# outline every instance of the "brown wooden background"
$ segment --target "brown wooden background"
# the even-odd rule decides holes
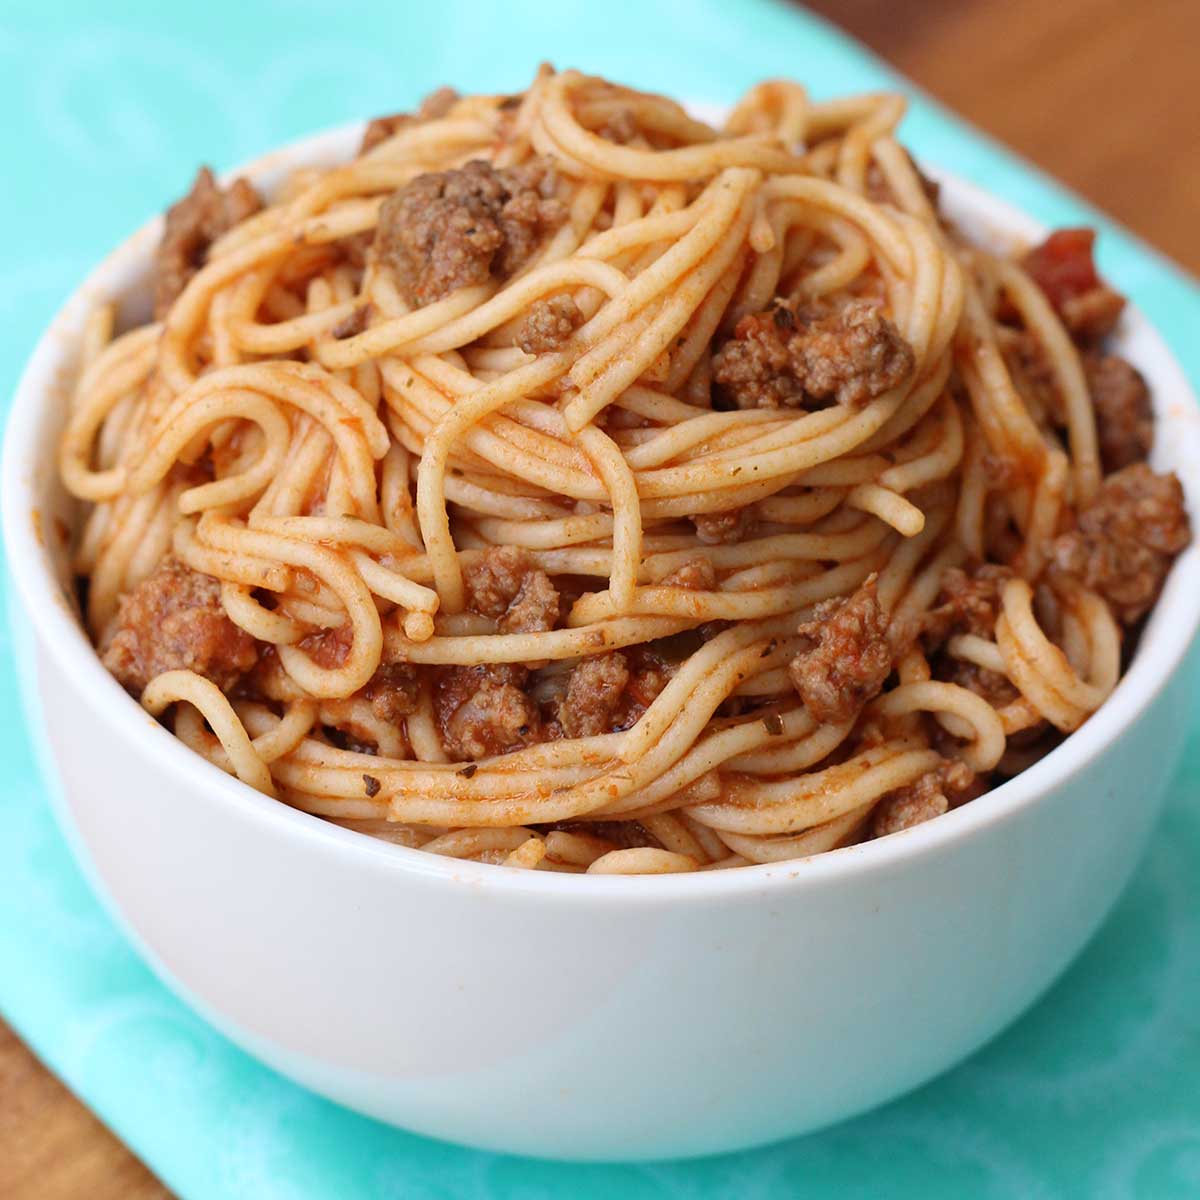
[[[1194,272],[1200,273],[1200,90],[1197,86],[1197,51],[1200,46],[1200,3],[1195,0],[816,0],[809,6],[847,29],[953,109],[1053,173]],[[169,1194],[40,1064],[0,1021],[0,1195],[9,1200],[144,1200]]]
[[[1056,176],[1196,274],[1200,274],[1200,8],[1197,0],[810,0],[807,6],[846,29],[949,107]]]

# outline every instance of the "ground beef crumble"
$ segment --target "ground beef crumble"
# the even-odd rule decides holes
[[[701,553],[687,559],[676,568],[657,582],[659,586],[680,588],[688,590],[714,590],[717,583],[716,571],[710,559]]]
[[[979,563],[967,569],[957,567],[946,570],[942,577],[939,593],[934,605],[925,616],[923,633],[930,645],[938,645],[955,633],[966,633],[989,639],[993,636],[996,619],[999,613],[1001,593],[1006,582],[1015,576],[1011,568],[997,563]]]
[[[537,300],[530,308],[518,331],[516,341],[520,349],[534,355],[552,352],[560,348],[584,321],[584,314],[570,295],[560,294]]]
[[[627,692],[630,710],[623,719],[622,728],[632,725],[653,702],[674,676],[678,667],[650,647],[635,647],[625,652],[631,664],[632,674]]]
[[[352,624],[344,621],[341,625],[327,629],[321,629],[307,635],[297,643],[298,648],[322,669],[329,670],[340,668],[346,662],[352,643]]]
[[[572,671],[566,691],[558,705],[558,719],[563,735],[569,738],[590,737],[610,732],[614,726],[614,718],[622,706],[623,697],[631,678],[628,659],[618,651],[582,660]]]
[[[624,731],[636,724],[673,677],[677,667],[651,646],[642,645],[583,659],[574,667],[561,694],[543,713],[543,726],[546,738],[591,736]]]
[[[743,317],[737,324],[734,337],[725,343],[713,358],[713,380],[739,408],[817,407],[833,401],[853,407],[862,406],[907,379],[914,369],[915,357],[911,346],[874,304],[857,300],[836,311],[816,304],[797,310],[779,301],[768,311]]]
[[[154,313],[157,320],[162,318],[196,272],[204,265],[211,245],[224,233],[262,208],[262,200],[253,186],[245,179],[236,179],[227,189],[219,188],[209,167],[202,167],[198,172],[189,193],[170,207],[166,213],[164,232],[156,253]]]
[[[391,272],[405,297],[417,307],[439,300],[463,287],[511,277],[532,257],[546,236],[566,219],[566,207],[556,198],[557,176],[552,162],[538,157],[516,167],[497,169],[484,160],[472,160],[459,169],[420,175],[393,193],[382,205],[372,253]]]
[[[393,725],[399,725],[402,718],[416,711],[419,691],[419,680],[416,667],[406,663],[383,663],[369,680],[354,696],[368,700],[376,717]],[[317,666],[328,670],[337,669],[346,662],[352,643],[352,625],[345,621],[341,626],[313,633],[300,640],[297,647],[308,655]]]
[[[872,837],[882,837],[914,826],[944,813],[978,793],[976,776],[965,764],[956,760],[944,760],[940,765],[918,778],[914,783],[890,793],[879,802],[872,814],[871,833]]]
[[[1002,351],[1014,384],[1025,399],[1032,404],[1036,416],[1042,419],[1042,423],[1055,428],[1062,428],[1066,421],[1064,405],[1059,389],[1059,383],[1051,361],[1041,342],[1034,334],[1024,330],[1019,331],[1000,326],[1002,337]]]
[[[433,695],[435,719],[446,751],[454,760],[473,760],[509,752],[543,740],[544,733],[538,707],[523,689],[528,679],[528,669],[515,663],[448,667],[438,672]]]
[[[888,616],[877,600],[875,576],[871,576],[849,597],[826,600],[817,605],[812,619],[800,626],[798,631],[806,644],[789,665],[794,686],[812,717],[820,723],[840,723],[850,719],[881,690],[893,666],[894,652],[888,636]]]
[[[258,642],[229,619],[220,601],[220,581],[169,558],[121,599],[115,620],[99,647],[104,665],[128,691],[139,696],[151,679],[169,670],[184,669],[205,676],[223,690],[230,690],[243,675],[253,668],[258,658]]]
[[[468,607],[478,614],[497,619],[499,631],[505,633],[538,632],[554,628],[560,613],[560,599],[557,590],[545,572],[536,568],[527,552],[516,547],[498,546],[489,548],[464,571]]]
[[[955,684],[975,693],[995,708],[1003,708],[1019,698],[1020,692],[1005,675],[971,662],[943,654],[934,665],[933,676],[941,681]]]
[[[695,527],[698,540],[705,545],[727,544],[739,542],[753,532],[756,522],[753,507],[745,506],[714,513],[696,514],[689,518]]]
[[[364,132],[359,154],[364,154],[403,129],[418,124],[446,116],[460,98],[459,93],[450,87],[440,87],[425,98],[415,114],[398,113],[381,116],[370,121]]]
[[[1144,462],[1148,456],[1154,439],[1154,420],[1149,390],[1141,374],[1126,360],[1116,355],[1087,352],[1083,356],[1084,371],[1094,407],[1102,464],[1107,474],[1138,462]]]
[[[1181,485],[1173,473],[1157,475],[1144,463],[1134,463],[1107,477],[1093,500],[1078,512],[1075,528],[1058,536],[1052,547],[1052,569],[1096,591],[1107,600],[1120,621],[1129,626],[1150,610],[1159,593],[1174,559],[1189,543],[1191,535]]]
[[[380,666],[372,677],[359,693],[369,701],[375,716],[381,720],[397,726],[404,717],[416,712],[419,695],[419,683],[416,667],[406,663],[387,663]]]
[[[965,633],[993,640],[1004,585],[1015,573],[1002,564],[982,563],[968,568],[951,568],[945,572],[936,602],[924,618],[922,636],[928,650],[935,651],[953,635]],[[998,709],[1018,699],[1019,693],[1006,676],[945,653],[935,655],[932,666],[934,678],[961,686],[977,694]]]
[[[618,106],[596,131],[597,135],[616,144],[626,144],[633,141],[638,135],[640,131],[635,113],[628,106]]]

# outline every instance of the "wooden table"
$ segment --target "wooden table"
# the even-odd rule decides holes
[[[869,0],[810,0],[807,6],[846,29],[953,110],[1065,182],[1194,273],[1200,273],[1200,92],[1196,85],[1196,52],[1200,42],[1200,5],[1193,0]]]
[[[817,0],[809,6],[843,26],[950,107],[1094,200],[1146,239],[1195,272],[1200,272],[1200,92],[1195,85],[1195,51],[1200,42],[1200,6],[1190,0],[1067,0],[931,0]],[[10,1200],[149,1200],[169,1193],[0,1023],[0,1194]]]

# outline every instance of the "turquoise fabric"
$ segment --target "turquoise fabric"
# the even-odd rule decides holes
[[[16,703],[11,643],[0,638],[0,1007],[36,1050],[174,1190],[194,1198],[439,1197],[1026,1197],[1167,1197],[1200,1195],[1200,736],[1193,739],[1164,821],[1135,880],[1091,947],[1033,1012],[966,1064],[899,1102],[827,1132],[743,1155],[654,1166],[564,1166],[469,1152],[390,1130],[309,1095],[249,1060],[169,995],[140,963],[93,899],[52,823]],[[143,2],[8,4],[0,21],[0,102],[7,173],[0,190],[0,372],[7,397],[40,329],[90,265],[184,188],[198,160],[225,167],[314,129],[406,105],[443,81],[470,90],[519,89],[542,57],[686,97],[728,101],[761,76],[795,75],[820,96],[899,84],[879,63],[813,18],[765,0],[582,3],[337,3],[332,0],[211,0],[200,6]],[[1079,202],[915,93],[905,136],[923,157],[951,168],[1052,223],[1098,219]],[[1102,220],[1101,263],[1165,333],[1194,380],[1200,379],[1200,291],[1159,257]]]

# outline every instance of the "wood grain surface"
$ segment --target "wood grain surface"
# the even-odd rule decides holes
[[[1061,180],[1197,275],[1200,271],[1200,92],[1196,85],[1197,50],[1200,46],[1200,4],[1193,0],[823,0],[810,0],[807,7],[846,29],[948,107]]]
[[[156,1200],[171,1196],[153,1175],[40,1063],[4,1023],[0,1021],[0,1196],[7,1200]]]
[[[907,0],[816,0],[809,6],[855,35],[948,106],[1067,183],[1194,272],[1200,272],[1200,90],[1195,85],[1195,54],[1200,42],[1200,3],[1190,0]],[[0,1021],[0,1195],[7,1200],[150,1200],[170,1193],[48,1072]]]

